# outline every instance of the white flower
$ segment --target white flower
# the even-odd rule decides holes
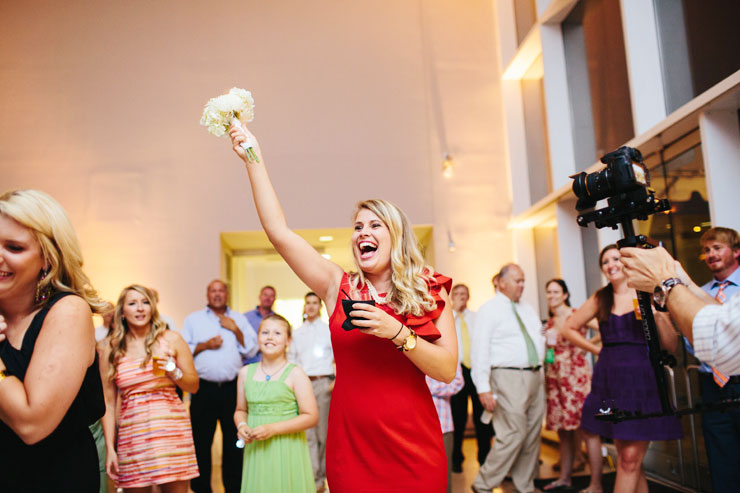
[[[254,118],[254,101],[250,92],[239,88],[232,88],[228,93],[209,100],[204,109],[202,117],[200,121],[201,125],[206,126],[211,134],[220,137],[226,134],[231,126],[231,122],[234,117],[238,118],[241,122],[251,122]]]

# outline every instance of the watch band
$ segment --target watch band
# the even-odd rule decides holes
[[[667,306],[667,300],[670,293],[675,286],[680,284],[685,286],[685,283],[680,278],[674,277],[663,280],[655,289],[653,295],[653,304],[658,311],[664,312],[668,311]]]
[[[400,351],[410,351],[416,347],[416,342],[417,336],[415,332],[409,327],[410,334],[405,338],[403,344],[402,344],[396,348]],[[413,340],[413,343],[410,342]]]

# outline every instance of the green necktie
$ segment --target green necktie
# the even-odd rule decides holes
[[[517,311],[515,302],[511,301],[513,310],[518,322],[524,338],[527,349],[529,363],[532,368],[540,365],[539,360],[537,352],[535,346],[522,321]]]

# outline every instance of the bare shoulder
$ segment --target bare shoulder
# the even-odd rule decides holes
[[[295,364],[286,379],[286,381],[294,386],[295,384],[310,381],[308,377],[300,366],[296,365]]]
[[[92,325],[92,312],[88,304],[81,297],[74,295],[69,295],[60,299],[50,308],[47,316],[44,321],[44,327],[58,325],[64,328],[65,334],[70,334],[79,331],[86,334],[90,329],[94,329]]]
[[[89,306],[85,300],[79,296],[75,295],[69,295],[61,298],[53,305],[49,311],[49,315],[61,316],[92,316],[92,312]]]

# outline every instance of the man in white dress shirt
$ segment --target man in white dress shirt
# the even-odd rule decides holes
[[[485,424],[480,421],[483,408],[478,397],[478,392],[472,380],[470,372],[471,366],[471,334],[474,326],[475,312],[468,309],[469,289],[464,283],[453,286],[450,295],[458,340],[459,360],[464,381],[464,387],[449,399],[454,427],[454,434],[452,450],[452,472],[462,473],[462,464],[464,460],[462,445],[465,429],[468,419],[468,400],[472,401],[473,421],[475,428],[478,451],[477,458],[479,464],[483,464],[490,450],[493,431],[490,423]]]
[[[310,378],[318,406],[319,414],[318,425],[305,431],[313,467],[315,483],[318,493],[324,492],[326,478],[325,457],[329,410],[334,377],[334,361],[329,326],[320,319],[321,299],[314,292],[309,292],[304,298],[304,311],[306,318],[305,322],[294,331],[290,354],[291,361],[300,366]]]
[[[496,434],[493,448],[486,459],[473,483],[473,490],[477,492],[489,492],[496,487],[510,474],[516,490],[525,493],[534,492],[534,479],[538,463],[541,425],[545,410],[544,379],[541,367],[544,355],[544,340],[540,318],[532,307],[520,301],[524,286],[524,273],[518,265],[512,263],[504,266],[499,274],[498,294],[480,307],[477,313],[472,338],[472,377],[479,394],[480,401],[484,408],[493,414],[493,423]]]

